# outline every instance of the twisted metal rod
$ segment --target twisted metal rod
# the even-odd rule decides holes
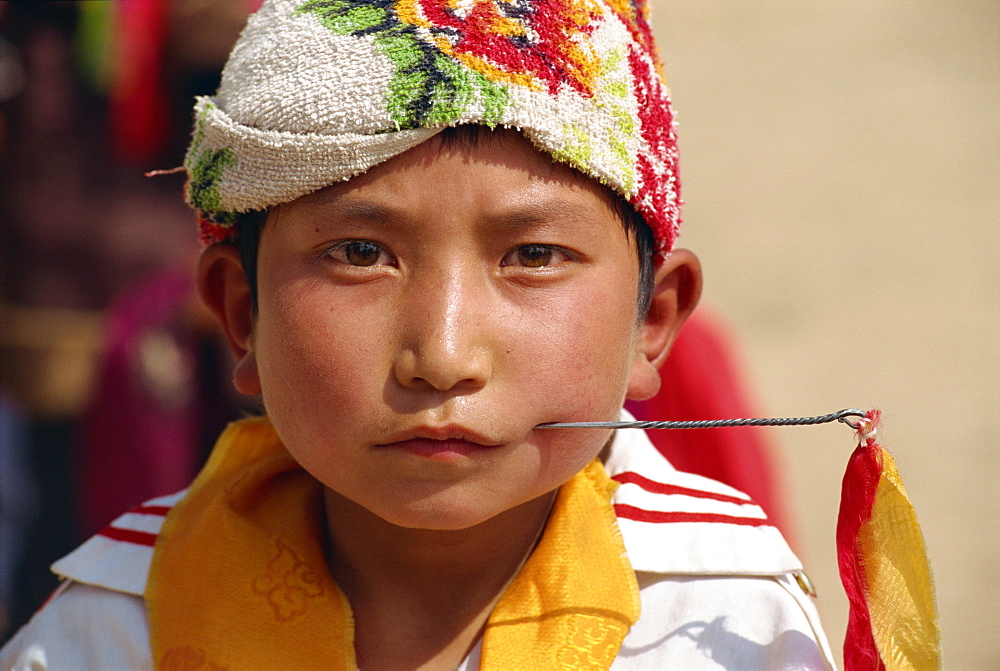
[[[851,421],[852,417],[862,418],[866,415],[865,411],[855,408],[849,408],[825,415],[806,417],[780,418],[747,418],[712,420],[682,421],[623,421],[601,422],[563,422],[540,424],[535,428],[566,428],[645,429],[697,429],[742,426],[784,426],[813,425],[839,421],[856,430],[859,426],[857,422]]]

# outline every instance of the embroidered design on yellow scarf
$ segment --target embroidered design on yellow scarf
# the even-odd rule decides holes
[[[157,542],[145,597],[149,610],[152,653],[156,668],[215,671],[261,668],[356,670],[353,642],[353,618],[348,602],[329,574],[323,551],[322,487],[290,457],[265,417],[234,423],[222,434],[210,460],[185,497],[169,514]],[[540,543],[490,615],[483,639],[481,669],[608,669],[639,612],[638,587],[622,543],[609,497],[616,487],[596,460],[562,487]]]

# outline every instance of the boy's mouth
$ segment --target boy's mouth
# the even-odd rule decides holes
[[[475,453],[496,448],[499,445],[486,445],[463,439],[442,439],[415,438],[381,445],[377,446],[383,448],[400,449],[416,456],[443,461],[451,461],[469,456]]]
[[[380,448],[400,449],[417,456],[444,461],[450,461],[470,456],[475,453],[493,449],[503,444],[462,427],[453,425],[438,427],[421,427],[392,436],[390,440],[375,447]]]

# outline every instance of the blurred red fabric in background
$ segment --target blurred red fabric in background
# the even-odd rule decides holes
[[[739,362],[741,358],[732,338],[718,318],[699,308],[683,327],[661,371],[662,386],[658,396],[643,402],[629,402],[625,407],[640,420],[693,420],[724,419],[760,416]],[[716,479],[747,493],[764,508],[772,522],[794,543],[795,533],[784,502],[781,477],[768,429],[764,427],[732,427],[711,429],[653,430],[648,432],[654,444],[678,470],[695,473]]]

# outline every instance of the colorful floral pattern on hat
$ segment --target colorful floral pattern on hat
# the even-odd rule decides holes
[[[198,211],[202,240],[208,244],[234,238],[238,213],[268,208],[352,177],[424,141],[450,125],[477,124],[515,128],[545,152],[625,196],[652,228],[662,251],[671,250],[681,221],[676,140],[669,98],[652,39],[644,0],[269,0],[249,20],[227,63],[217,95],[197,99],[194,135],[184,164],[188,172],[187,200]]]

